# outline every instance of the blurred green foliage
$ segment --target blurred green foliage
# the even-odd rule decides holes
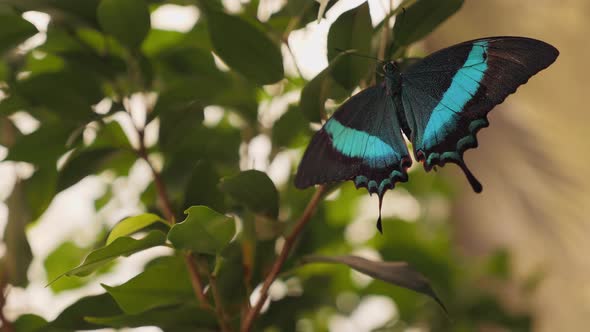
[[[18,331],[66,331],[116,327],[158,326],[169,331],[220,330],[221,316],[228,321],[223,329],[238,329],[249,294],[265,278],[277,256],[276,246],[292,228],[314,191],[294,189],[291,178],[277,187],[264,171],[240,171],[240,160],[248,160],[242,148],[260,134],[271,139],[270,163],[283,151],[301,152],[311,135],[310,122],[321,122],[326,100],[343,101],[358,86],[365,87],[376,73],[373,61],[338,53],[336,49],[354,49],[369,56],[398,55],[403,58],[407,47],[429,33],[461,7],[462,0],[413,1],[392,29],[385,23],[373,28],[366,2],[340,15],[328,33],[328,67],[309,82],[283,69],[290,32],[314,23],[320,5],[313,0],[290,0],[266,21],[257,19],[259,0],[244,3],[240,14],[227,13],[220,1],[77,0],[5,1],[0,7],[0,143],[9,150],[5,160],[30,163],[35,170],[31,177],[19,179],[6,203],[10,212],[4,238],[7,247],[0,269],[9,284],[25,287],[32,254],[25,233],[27,225],[39,219],[57,194],[88,176],[109,172],[114,178],[126,176],[138,159],[162,158],[162,169],[152,169],[158,177],[141,196],[146,211],[153,212],[124,219],[94,248],[82,248],[67,240],[44,260],[48,282],[61,275],[67,276],[50,285],[56,293],[95,282],[93,278],[77,279],[95,272],[106,273],[118,258],[157,246],[171,246],[176,254],[155,258],[136,276],[115,286],[103,285],[105,293],[81,298],[50,322],[31,314],[21,315],[13,324]],[[384,235],[369,232],[366,239],[350,241],[350,226],[359,215],[365,194],[348,183],[337,188],[317,209],[279,276],[289,289],[283,298],[273,298],[269,309],[258,318],[254,329],[272,331],[327,330],[331,315],[348,315],[367,295],[385,295],[394,302],[398,312],[380,330],[401,331],[410,326],[427,326],[429,331],[473,331],[487,325],[514,331],[529,330],[530,317],[509,314],[480,281],[506,279],[511,273],[506,252],[475,263],[456,254],[446,214],[431,213],[440,204],[447,207],[454,194],[451,186],[438,176],[415,171],[410,182],[399,187],[398,194],[417,202],[417,218],[400,215],[383,219]],[[448,309],[449,317],[434,301],[418,293],[377,280],[359,283],[349,268],[339,265],[301,265],[301,258],[308,254],[348,255],[360,249],[373,250],[386,261],[406,261],[427,278]],[[149,12],[165,4],[195,5],[202,16],[189,32],[164,31],[151,28]],[[140,144],[132,144],[114,116],[129,115],[128,98],[138,94],[146,98],[145,123],[135,124]],[[301,91],[301,101],[291,104],[271,127],[260,122],[258,107],[293,91]],[[16,47],[38,31],[21,16],[26,10],[51,14],[46,41],[30,50]],[[197,301],[183,256],[196,264],[196,276],[209,285],[204,304]],[[41,124],[34,132],[24,135],[12,124],[14,112],[27,112]],[[158,142],[153,146],[144,146],[145,126],[158,119]],[[212,105],[222,108],[221,120],[213,125],[203,123],[205,108]],[[94,204],[99,210],[114,198],[110,188]],[[93,127],[96,137],[88,143],[81,133]],[[230,70],[217,66],[213,54],[223,60]],[[352,294],[353,301],[343,306],[338,299]],[[187,211],[186,220],[171,227],[163,221],[183,220]],[[107,107],[99,112],[95,104],[106,100]],[[157,95],[157,102],[150,101],[149,94]]]

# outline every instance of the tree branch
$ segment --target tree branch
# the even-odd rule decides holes
[[[279,273],[291,250],[296,240],[314,213],[320,201],[325,190],[325,186],[322,185],[318,187],[316,191],[306,207],[302,215],[291,232],[286,238],[282,249],[279,255],[274,262],[272,267],[263,284],[258,301],[256,303],[248,312],[245,318],[242,322],[241,331],[246,332],[250,331],[255,320],[266,300],[268,296],[268,291],[270,287]]]
[[[204,308],[213,310],[212,309],[204,293],[204,289],[203,284],[200,277],[198,273],[198,268],[195,262],[194,255],[190,252],[184,255],[185,262],[190,275],[191,284],[193,288],[196,297],[199,301],[200,305]]]
[[[4,316],[4,308],[6,300],[6,294],[5,292],[8,285],[7,277],[4,272],[0,272],[0,322],[2,325],[0,328],[0,332],[13,332],[15,331],[14,327],[10,321]]]
[[[160,173],[156,170],[154,166],[149,159],[146,148],[145,144],[144,135],[144,131],[140,129],[136,128],[139,138],[139,148],[137,153],[148,165],[152,173],[157,192],[161,207],[166,219],[170,224],[174,224],[176,222],[175,217],[171,203],[169,199],[165,185],[161,177]]]
[[[217,284],[216,277],[215,273],[210,273],[207,270],[209,280],[209,284],[213,297],[215,304],[215,309],[218,320],[222,332],[226,332],[231,331],[231,327],[229,325],[227,315],[223,307],[223,305]]]
[[[165,184],[161,177],[161,175],[150,161],[148,156],[145,144],[144,130],[136,127],[136,130],[139,137],[139,148],[137,151],[138,156],[146,162],[151,170],[161,207],[162,210],[168,223],[172,225],[176,222],[173,208],[169,198]],[[192,252],[187,252],[184,257],[187,268],[195,295],[202,308],[213,310],[204,293],[203,283],[200,276]],[[219,323],[222,325],[223,323],[220,319]]]

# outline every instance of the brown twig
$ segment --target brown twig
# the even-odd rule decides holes
[[[218,320],[222,332],[226,332],[231,331],[231,327],[229,325],[227,315],[224,309],[223,305],[217,284],[216,279],[216,275],[214,274],[208,273],[209,283],[210,288],[212,293],[215,304],[215,309]]]
[[[246,332],[250,331],[255,320],[266,300],[268,296],[268,291],[270,287],[279,273],[291,250],[296,240],[304,228],[311,218],[315,211],[317,206],[321,200],[323,192],[325,191],[325,186],[320,186],[318,188],[291,232],[286,238],[282,249],[279,255],[276,259],[269,273],[266,277],[260,292],[260,296],[256,303],[248,312],[242,323],[241,330],[242,332]]]
[[[0,328],[0,332],[13,332],[15,331],[14,327],[10,321],[4,316],[4,307],[6,302],[5,291],[8,285],[8,281],[7,280],[6,275],[3,271],[0,276],[0,322],[2,325]]]
[[[204,293],[204,289],[203,284],[200,277],[198,273],[198,268],[195,262],[194,255],[190,252],[186,254],[185,253],[184,257],[186,265],[190,273],[190,278],[193,289],[196,297],[199,301],[200,305],[204,308],[208,309],[212,309]]]
[[[144,130],[136,127],[136,130],[139,137],[139,147],[137,151],[138,156],[144,160],[148,165],[152,173],[162,210],[168,223],[172,226],[176,222],[173,208],[169,198],[165,184],[161,177],[161,175],[149,159],[145,143]],[[200,276],[192,253],[188,252],[184,257],[187,268],[195,295],[198,300],[201,307],[208,309],[212,309],[204,293],[203,283]]]
[[[139,138],[139,148],[137,153],[148,165],[152,173],[157,192],[161,207],[167,221],[171,224],[175,224],[175,215],[170,201],[167,192],[165,185],[162,179],[160,174],[149,159],[146,148],[145,143],[144,134],[144,130],[136,128]]]

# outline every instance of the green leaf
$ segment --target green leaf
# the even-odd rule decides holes
[[[107,186],[109,187],[105,191],[103,195],[96,199],[95,199],[94,203],[95,211],[97,211],[101,210],[104,206],[108,204],[113,197],[113,194],[112,185]]]
[[[393,30],[394,45],[398,47],[404,47],[423,38],[460,9],[464,0],[448,0],[444,1],[436,0],[420,0],[410,7],[403,13],[398,15]]]
[[[247,277],[244,273],[243,248],[244,242],[235,241],[229,244],[217,258],[216,262],[215,271],[217,278],[217,283],[219,294],[223,304],[227,311],[239,313],[241,305],[248,295],[248,292],[244,286]]]
[[[103,30],[114,37],[123,44],[132,49],[138,48],[141,44],[148,34],[151,25],[149,8],[144,0],[102,0],[97,10],[97,15],[98,21]]]
[[[82,1],[76,0],[28,0],[24,1],[14,0],[12,2],[17,4],[27,10],[32,10],[45,12],[49,13],[53,16],[66,20],[73,26],[86,25],[96,26],[96,9],[100,0],[86,0]]]
[[[122,314],[121,310],[109,294],[105,293],[100,295],[88,296],[80,299],[61,312],[56,319],[49,323],[42,331],[68,331],[91,330],[109,326],[108,325],[99,323],[91,323],[86,320],[87,316],[98,317],[108,317]]]
[[[179,45],[183,42],[186,37],[186,34],[181,32],[175,31],[155,29],[151,29],[142,45],[142,51],[146,56],[151,57],[156,55],[161,52]]]
[[[217,67],[210,49],[206,49],[192,44],[187,45],[185,40],[185,43],[160,52],[153,58],[161,67],[160,69],[170,76],[170,80],[177,80],[179,76],[189,78],[199,78],[205,82],[209,79],[223,82],[226,74],[220,71]],[[201,93],[202,97],[206,97],[206,93]],[[193,93],[199,93],[197,90]]]
[[[109,170],[114,172],[116,176],[128,176],[130,170],[137,160],[138,158],[137,154],[133,151],[129,150],[119,150],[109,156],[108,158],[104,159],[96,173],[99,173],[105,170]]]
[[[184,197],[184,202],[183,207],[198,205],[203,205],[208,206],[217,211],[223,211],[225,208],[225,201],[223,193],[220,190],[218,186],[220,176],[210,163],[206,161],[199,161],[195,167],[187,185]]]
[[[146,208],[150,210],[154,210],[158,207],[156,207],[156,202],[158,197],[157,195],[157,191],[154,183],[152,181],[146,188],[142,194],[141,193],[140,199],[142,203]]]
[[[58,25],[54,24],[50,24],[47,28],[47,39],[43,45],[39,46],[39,50],[45,52],[49,54],[60,54],[66,52],[70,53],[79,52],[83,52],[87,51],[81,43],[76,39],[76,35],[62,27]]]
[[[248,170],[233,176],[222,179],[221,186],[222,190],[232,196],[237,202],[241,203],[254,212],[265,215],[274,219],[278,218],[279,202],[279,194],[274,184],[266,173],[256,170]]]
[[[371,49],[371,37],[373,33],[368,3],[365,3],[341,15],[331,26],[328,35],[328,58],[331,62],[342,50],[356,50],[358,54],[370,55]],[[332,71],[332,75],[336,81],[346,89],[352,89],[360,84],[358,82],[366,76],[374,61],[367,59],[358,57],[348,56],[335,65]]]
[[[197,127],[201,127],[204,116],[202,107],[189,101],[185,104],[180,105],[181,98],[175,98],[175,101],[170,104],[163,106],[167,101],[160,99],[158,103],[157,110],[161,112],[160,118],[159,143],[163,151],[171,151],[178,147],[179,143],[185,139],[188,133],[194,131]],[[165,95],[164,98],[170,97]]]
[[[43,125],[31,134],[19,137],[10,149],[6,160],[23,161],[38,165],[46,165],[49,167],[55,167],[55,163],[60,156],[67,151],[66,143],[71,131],[62,125]]]
[[[89,250],[84,248],[81,248],[72,242],[63,243],[47,256],[44,262],[44,265],[47,276],[47,280],[54,280],[59,277],[66,270],[79,263],[87,254]],[[74,277],[63,277],[49,285],[52,291],[56,293],[66,290],[78,288],[88,283],[88,280]]]
[[[90,75],[86,72],[67,69],[59,72],[53,72],[41,73],[20,81],[15,87],[16,92],[34,106],[46,108],[59,116],[62,122],[79,123],[88,121],[96,114],[92,111],[91,106],[99,102],[103,97],[100,83],[94,75]]]
[[[176,117],[193,115],[197,115],[200,111],[200,121],[192,122],[176,123],[186,125],[196,125],[202,121],[202,106],[211,95],[209,95],[202,99],[200,94],[205,91],[209,91],[213,94],[217,93],[218,89],[214,88],[217,82],[213,82],[208,86],[204,79],[193,78],[191,79],[184,79],[173,83],[161,93],[153,112],[150,115],[150,121],[157,116],[164,115],[168,115]],[[180,132],[176,132],[177,135],[183,134]],[[195,86],[198,91],[194,90]],[[201,87],[204,89],[199,89]]]
[[[283,70],[282,55],[277,45],[266,36],[266,34],[257,27],[243,19],[237,16],[229,15],[217,10],[210,10],[206,12],[209,28],[209,32],[211,41],[214,49],[218,56],[229,66],[239,72],[247,78],[259,84],[269,84],[274,83],[282,79],[284,74]]]
[[[126,236],[131,235],[157,222],[160,222],[167,225],[166,221],[157,215],[149,213],[145,213],[140,215],[135,216],[124,219],[115,225],[108,237],[106,241],[106,245],[110,244],[117,239]]]
[[[20,96],[14,94],[8,96],[0,101],[0,115],[4,116],[8,116],[20,110],[24,110],[30,106],[28,102]]]
[[[154,247],[162,245],[165,243],[166,237],[164,233],[156,230],[150,232],[144,237],[138,240],[128,237],[121,237],[115,240],[111,243],[90,253],[79,266],[65,273],[66,276],[86,276],[93,272],[105,264],[121,256],[127,257],[137,252]]]
[[[13,324],[14,331],[23,332],[33,332],[38,330],[45,326],[48,322],[43,318],[33,314],[25,314],[20,316],[19,316]]]
[[[92,175],[101,170],[103,165],[112,157],[120,152],[115,149],[109,148],[101,148],[103,149],[90,150],[88,151],[74,152],[60,170],[57,185],[57,190],[60,191],[64,190],[77,183],[87,176]]]
[[[328,66],[308,83],[306,84],[301,93],[300,104],[301,111],[310,122],[321,122],[321,114],[325,114],[325,103],[328,98],[337,95],[342,95],[344,89],[336,82],[334,80],[331,74],[332,71],[339,62],[352,51],[347,51],[339,54],[330,62]]]
[[[121,43],[115,38],[110,35],[106,35],[97,29],[83,27],[76,30],[74,42],[81,43],[86,52],[91,51],[96,54],[102,54],[107,53],[119,58],[123,59],[129,56],[129,52],[122,43]]]
[[[190,127],[188,123],[182,123],[183,128],[189,127],[191,130],[180,133],[170,133],[178,139],[174,141],[169,138],[161,138],[172,144],[161,144],[162,150],[167,157],[175,160],[176,166],[184,162],[183,168],[187,168],[188,171],[192,171],[193,164],[187,164],[186,160],[196,159],[209,161],[213,163],[224,163],[233,169],[239,160],[239,149],[241,142],[240,130],[230,126],[210,128],[203,126],[202,123]],[[172,169],[164,171],[172,175],[177,171]],[[184,183],[182,188],[185,189],[186,183]]]
[[[102,80],[109,81],[121,80],[123,78],[127,75],[127,66],[122,55],[113,52],[111,47],[105,47],[105,50],[98,50],[94,51],[86,49],[80,50],[68,50],[57,52],[63,60],[68,68],[75,70],[81,70],[87,74]],[[105,39],[110,41],[110,38],[102,38]],[[117,41],[112,41],[113,45]]]
[[[292,105],[284,115],[276,121],[272,129],[272,140],[273,144],[283,147],[290,147],[292,143],[301,137],[305,136],[310,133],[309,125],[308,121],[302,113],[297,107]]]
[[[132,150],[132,147],[129,141],[127,136],[118,121],[113,121],[106,124],[100,128],[96,134],[96,138],[88,148],[89,149],[110,148],[114,148]]]
[[[217,254],[228,245],[235,234],[235,222],[232,218],[221,214],[205,206],[192,206],[184,212],[189,215],[184,221],[173,226],[168,235],[168,239],[176,249],[189,250],[199,253],[209,254],[213,255]]]
[[[202,329],[206,331],[213,330],[217,330],[218,327],[214,315],[195,304],[184,304],[184,305],[159,308],[132,315],[120,315],[108,317],[93,317],[90,315],[85,319],[89,322],[105,326],[109,326],[114,328],[156,326],[167,331],[193,331]]]
[[[180,156],[177,158],[170,158],[167,162],[162,172],[161,176],[163,181],[166,185],[168,196],[173,206],[177,206],[180,205],[184,197],[188,181],[190,180],[191,172],[194,166],[190,163],[187,163],[185,159]],[[154,204],[157,200],[157,192],[154,186],[155,199]],[[185,210],[179,207],[175,210],[179,212]]]
[[[101,127],[97,134],[96,138],[91,145],[74,151],[70,156],[59,172],[58,185],[58,191],[61,191],[75,184],[87,176],[95,174],[108,169],[114,170],[117,175],[126,175],[133,164],[138,159],[130,144],[126,135],[118,122],[114,121]]]
[[[27,199],[28,206],[31,213],[31,219],[36,220],[46,211],[53,199],[56,193],[57,179],[57,171],[55,166],[50,165],[46,166],[43,166],[36,170],[34,174],[28,179],[24,183],[25,194]]]
[[[26,57],[26,64],[23,66],[22,71],[31,72],[30,75],[35,75],[43,73],[59,72],[64,69],[65,65],[64,60],[60,57],[56,55],[50,54],[46,54],[44,57],[40,58],[32,53],[28,53]]]
[[[258,119],[258,104],[257,95],[258,91],[255,85],[238,74],[229,72],[227,76],[229,80],[229,85],[218,93],[213,100],[212,104],[223,106],[236,111],[246,120],[251,123],[255,123]]]
[[[435,293],[432,288],[428,279],[421,274],[410,267],[408,263],[404,262],[381,262],[371,261],[361,257],[355,256],[337,256],[333,257],[325,256],[317,256],[307,256],[302,259],[302,263],[335,263],[344,264],[364,274],[383,281],[424,294],[434,299],[447,312],[446,308],[442,302]]]
[[[7,80],[10,76],[10,69],[7,64],[3,61],[0,61],[0,82],[3,82]]]
[[[28,283],[27,271],[33,258],[32,252],[26,234],[26,226],[30,219],[23,191],[23,182],[16,182],[13,190],[6,202],[8,210],[8,218],[3,239],[6,249],[1,266],[10,284],[19,287],[26,287]]]
[[[112,287],[106,285],[102,285],[115,300],[123,311],[127,314],[136,314],[159,307],[177,304],[181,304],[189,302],[194,299],[194,294],[184,260],[179,256],[172,256],[162,258],[150,265],[141,273],[120,286]],[[173,276],[173,282],[169,279]]]
[[[18,15],[5,12],[0,13],[0,54],[1,54],[20,44],[37,33],[38,31],[33,24],[24,19]]]
[[[303,28],[312,22],[318,20],[318,13],[322,6],[319,2],[303,0],[292,0],[286,2],[282,9],[272,15],[267,23],[276,33],[280,33],[285,39],[291,31],[297,30]],[[337,1],[330,1],[326,0],[327,7],[324,9],[329,9]]]

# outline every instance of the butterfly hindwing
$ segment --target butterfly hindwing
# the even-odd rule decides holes
[[[429,171],[435,165],[443,166],[447,162],[456,163],[463,169],[475,191],[481,191],[481,186],[465,165],[463,158],[464,151],[477,145],[476,134],[478,130],[488,125],[487,114],[494,106],[501,103],[521,85],[527,82],[529,78],[555,61],[559,53],[553,46],[534,39],[517,37],[492,37],[465,42],[436,52],[411,66],[402,73],[402,100],[404,111],[410,130],[416,158],[424,162],[425,169]]]
[[[387,189],[391,189],[396,182],[407,182],[407,175],[406,168],[410,166],[411,160],[401,133],[394,100],[387,92],[385,83],[365,89],[345,102],[313,137],[303,157],[298,169],[295,181],[295,185],[301,189],[313,185],[348,180],[353,180],[357,187],[365,187],[372,193],[377,193],[381,197]]]

